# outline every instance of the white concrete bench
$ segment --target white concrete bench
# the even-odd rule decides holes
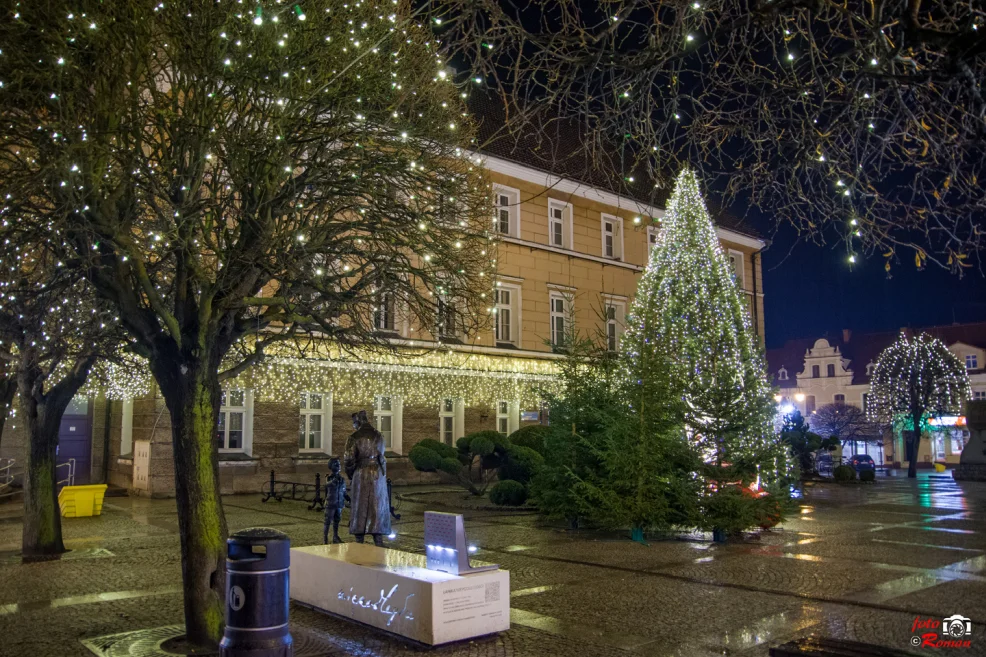
[[[426,569],[426,556],[365,544],[345,543],[291,549],[290,597],[301,604],[378,628],[427,645],[437,645],[509,630],[510,608],[509,572],[497,569],[462,575]]]

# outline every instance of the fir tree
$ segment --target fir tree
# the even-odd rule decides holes
[[[728,519],[716,517],[715,509],[724,507],[713,498],[729,493],[730,483],[752,484],[756,482],[782,497],[792,470],[784,447],[774,434],[772,426],[775,410],[761,348],[753,333],[749,317],[702,197],[695,174],[686,168],[679,176],[661,226],[659,238],[638,288],[627,323],[622,360],[631,405],[639,413],[649,404],[681,403],[681,426],[686,440],[704,464],[700,471],[704,486],[702,523],[713,528],[724,528]],[[657,397],[643,392],[658,385],[654,377],[667,378],[666,391]]]

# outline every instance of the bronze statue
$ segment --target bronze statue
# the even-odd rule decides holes
[[[323,536],[323,544],[327,544],[330,526],[333,534],[332,543],[335,544],[343,542],[339,535],[338,530],[341,518],[341,512],[345,505],[346,493],[346,484],[344,479],[340,474],[340,462],[338,458],[332,458],[329,463],[330,473],[326,478],[325,489],[325,494]]]
[[[383,547],[382,535],[391,533],[390,510],[386,480],[385,446],[383,437],[369,422],[365,410],[353,415],[353,424],[356,431],[348,438],[345,456],[345,469],[351,480],[351,507],[349,528],[357,543],[363,543],[365,534],[371,534],[375,545]]]

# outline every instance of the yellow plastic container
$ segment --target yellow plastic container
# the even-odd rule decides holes
[[[936,463],[935,462],[934,467],[937,473],[941,473],[945,472],[946,468],[945,464],[941,463]]]
[[[67,518],[80,517],[89,517],[101,515],[104,496],[107,487],[106,483],[97,485],[64,486],[59,493],[58,499],[62,516]]]

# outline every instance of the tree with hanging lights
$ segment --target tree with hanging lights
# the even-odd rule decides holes
[[[897,340],[879,355],[871,380],[869,413],[872,418],[888,424],[900,425],[902,420],[910,424],[911,430],[904,433],[909,478],[916,477],[917,460],[921,437],[929,419],[952,413],[961,413],[963,403],[972,396],[968,375],[964,364],[959,357],[952,353],[942,341],[924,332],[913,337],[902,332]]]
[[[786,450],[773,429],[775,405],[760,344],[752,331],[751,320],[701,195],[695,172],[685,168],[679,175],[660,227],[660,231],[628,316],[622,360],[627,382],[632,386],[644,387],[652,376],[667,377],[671,398],[682,400],[681,431],[701,461],[700,476],[704,482],[702,524],[717,530],[733,529],[732,520],[717,513],[720,499],[733,498],[738,488],[764,488],[785,499],[792,470]],[[631,403],[641,405],[658,401],[646,395]],[[751,506],[757,498],[748,497]]]
[[[883,256],[886,269],[912,262],[920,268],[932,263],[956,272],[973,271],[984,241],[978,217],[986,208],[983,116],[986,104],[981,82],[986,76],[986,21],[981,3],[949,0],[912,0],[892,2],[822,2],[818,0],[606,0],[571,0],[517,5],[499,0],[431,0],[425,4],[447,51],[498,89],[515,132],[525,132],[525,119],[543,114],[578,121],[584,131],[570,149],[581,148],[597,176],[618,172],[632,191],[645,192],[632,178],[653,180],[655,201],[662,201],[681,162],[697,167],[726,201],[749,202],[819,244],[838,234],[850,263],[865,255]]]
[[[16,382],[21,411],[17,421],[23,424],[27,439],[26,460],[24,467],[24,523],[22,535],[22,558],[26,561],[50,558],[64,552],[56,487],[57,476],[56,457],[60,423],[67,407],[85,383],[96,360],[109,357],[120,348],[123,338],[119,323],[109,304],[97,299],[91,285],[66,267],[45,244],[37,244],[25,249],[12,240],[5,240],[0,250],[0,358]]]
[[[261,1],[257,3],[59,0],[24,4],[0,24],[0,117],[4,126],[0,170],[4,223],[64,250],[64,266],[88,281],[115,308],[139,355],[145,358],[168,407],[171,422],[188,641],[212,645],[222,636],[226,523],[219,494],[216,431],[222,385],[260,362],[270,344],[290,343],[295,356],[304,357],[306,346],[329,339],[345,350],[387,347],[402,322],[443,333],[465,333],[488,320],[488,294],[493,271],[489,187],[468,151],[473,137],[461,90],[452,80],[429,32],[416,23],[407,2]]]

